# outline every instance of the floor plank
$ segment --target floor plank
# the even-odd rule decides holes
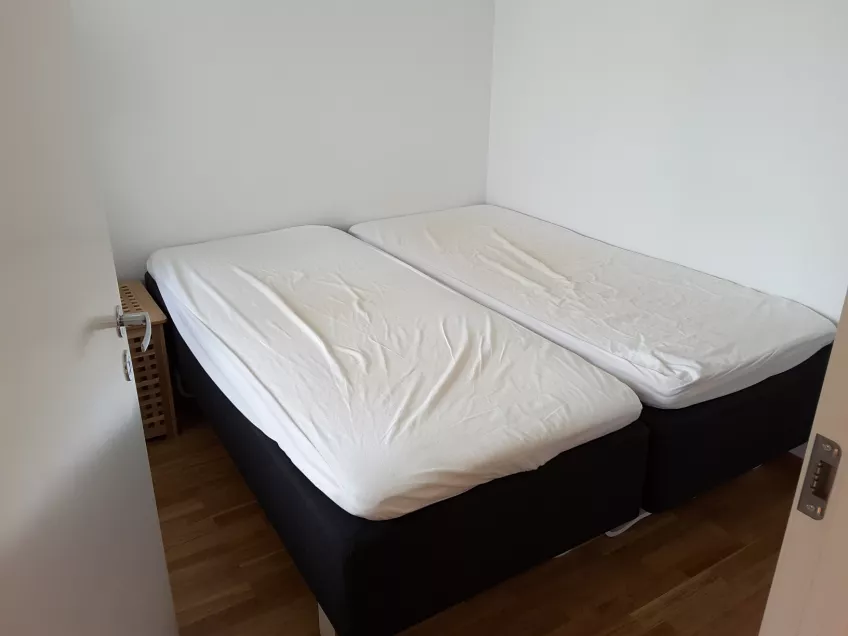
[[[670,513],[650,517],[619,537],[596,539],[563,556],[543,564],[408,630],[405,636],[678,636],[757,635],[800,468],[799,459],[786,455]],[[315,600],[221,444],[210,428],[198,423],[176,438],[151,442],[148,447],[174,599],[182,636],[318,636]]]

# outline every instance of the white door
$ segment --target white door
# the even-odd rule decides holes
[[[98,209],[91,180],[85,173],[84,133],[79,128],[70,12],[64,0],[0,0],[0,634],[15,636],[173,636],[177,632],[134,388],[122,377],[122,350],[127,344],[117,336],[111,314],[119,300],[103,210]]]
[[[810,442],[784,540],[761,631],[761,636],[845,636],[848,632],[848,459],[842,457],[833,480],[824,517],[816,520],[802,514],[797,508],[799,494],[810,486],[805,477],[817,435],[822,435],[841,447],[841,455],[848,451],[848,298],[845,305],[817,411]],[[831,465],[835,465],[832,455],[837,447],[828,443],[829,451],[822,454]]]

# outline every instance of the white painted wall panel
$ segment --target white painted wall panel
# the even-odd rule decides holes
[[[540,217],[613,244],[690,266],[734,281],[800,301],[835,319],[839,314],[848,281],[848,252],[843,248],[848,226],[848,3],[841,0],[647,0],[641,2],[554,0],[497,0],[487,201]]]
[[[106,0],[72,0],[88,67],[84,82],[96,118],[98,167],[119,276],[139,275],[149,254],[160,247],[310,223],[327,223],[342,227],[371,218],[479,202],[484,200],[491,69],[493,0]]]

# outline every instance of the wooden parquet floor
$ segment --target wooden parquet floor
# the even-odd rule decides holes
[[[800,468],[800,460],[788,454],[674,511],[648,518],[618,538],[600,537],[559,558],[543,564],[407,631],[404,636],[754,636],[758,631]],[[280,541],[212,430],[197,424],[176,438],[153,442],[148,447],[174,599],[182,636],[318,636],[316,603]]]

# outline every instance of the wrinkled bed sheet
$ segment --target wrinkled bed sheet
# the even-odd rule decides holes
[[[834,340],[835,325],[806,306],[671,263],[619,248],[523,214],[495,206],[474,206],[357,224],[350,232],[590,361],[630,385],[646,404],[662,408],[681,408],[735,392],[794,367]]]
[[[397,517],[502,476],[535,469],[562,452],[626,426],[638,418],[642,406],[630,388],[575,355],[449,289],[356,238],[332,228],[311,226],[158,251],[147,263],[176,326],[205,371],[248,419],[276,442],[302,472],[333,501],[352,514],[374,520]]]

